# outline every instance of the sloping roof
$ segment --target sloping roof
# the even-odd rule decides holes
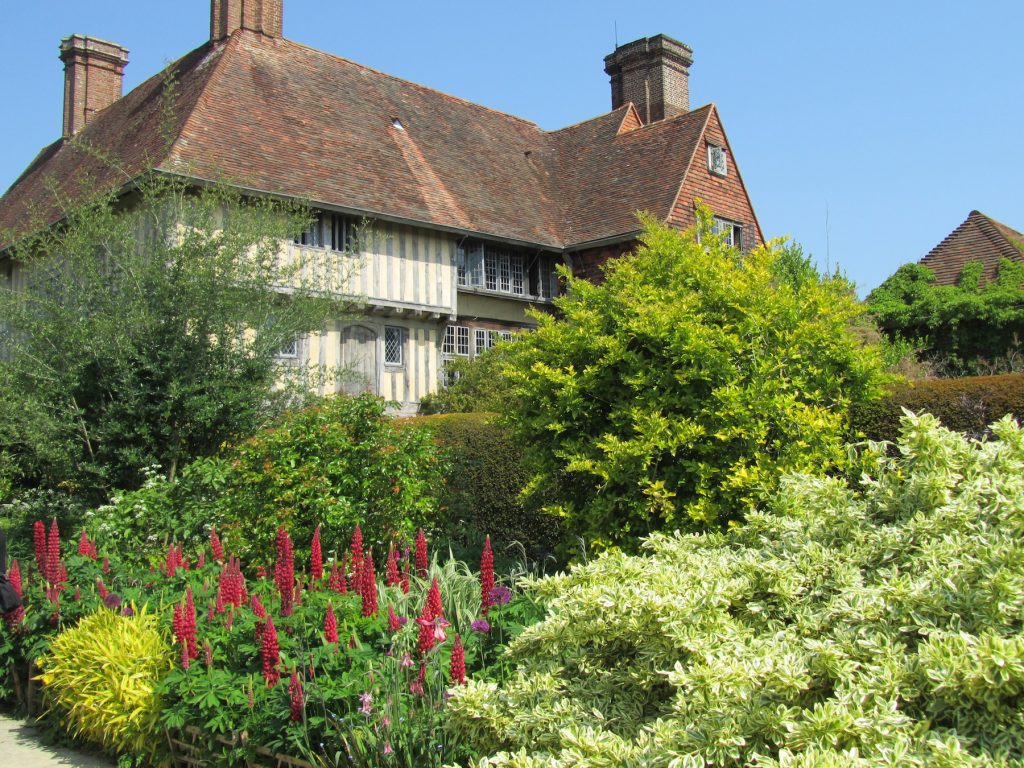
[[[967,219],[919,261],[935,273],[937,284],[955,286],[964,267],[968,262],[979,261],[984,265],[983,276],[986,281],[995,278],[1000,259],[1024,260],[1024,234],[994,220],[974,209]]]
[[[150,169],[227,182],[252,190],[306,199],[312,203],[372,216],[376,215],[559,249],[636,232],[636,211],[643,210],[666,219],[706,124],[710,106],[640,128],[630,106],[558,131],[545,132],[533,123],[435,91],[291,41],[239,30],[224,42],[206,44],[171,66],[172,78],[158,74],[100,113],[77,137],[48,146],[0,201],[0,230],[22,224],[30,211],[45,224],[60,218],[49,188],[55,181],[62,194],[75,198],[85,188],[117,186]]]

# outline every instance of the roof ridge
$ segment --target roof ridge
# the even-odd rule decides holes
[[[587,118],[557,129],[542,131],[550,137],[561,132],[580,127],[588,123],[609,118],[611,116],[620,111],[626,112],[632,102],[628,102],[616,109]]]
[[[286,38],[276,38],[277,41],[338,60],[354,66],[358,68],[414,87],[466,105],[512,119],[543,132],[537,123],[528,119],[462,98],[408,79],[393,75],[337,54],[326,51]],[[259,33],[252,33],[263,38]]]

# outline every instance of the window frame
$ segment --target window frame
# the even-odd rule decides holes
[[[405,344],[407,335],[405,327],[392,325],[385,325],[382,336],[384,365],[391,368],[398,368],[406,366]],[[396,348],[389,341],[389,337],[395,333],[399,334]],[[389,352],[392,347],[397,349],[397,360],[393,359],[389,359]]]
[[[728,152],[725,146],[712,142],[708,142],[707,147],[707,155],[708,171],[713,175],[722,178],[728,177],[729,173]],[[716,156],[721,156],[721,169],[717,166],[715,160]]]

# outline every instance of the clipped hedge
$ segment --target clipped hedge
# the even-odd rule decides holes
[[[927,412],[937,417],[946,428],[974,436],[985,434],[989,425],[1009,413],[1020,418],[1024,417],[1024,374],[1008,374],[1004,375],[925,380],[897,386],[888,397],[873,402],[856,404],[850,412],[854,439],[888,440],[895,443],[900,433],[900,419],[905,408],[916,413]]]
[[[414,417],[406,422],[410,426],[429,429],[446,452],[448,474],[445,513],[437,522],[444,535],[464,544],[470,544],[488,532],[494,542],[521,542],[531,557],[538,559],[553,549],[559,534],[558,518],[525,509],[518,496],[531,476],[524,465],[522,449],[509,432],[496,424],[496,413],[455,413]]]

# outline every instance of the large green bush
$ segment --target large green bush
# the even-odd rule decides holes
[[[904,408],[916,412],[928,412],[937,417],[946,428],[973,435],[985,434],[988,425],[1009,413],[1024,419],[1024,374],[1007,374],[996,376],[984,376],[914,381],[897,387],[887,396],[877,401],[855,404],[852,410],[851,430],[854,438],[864,437],[868,439],[897,441]]]
[[[274,428],[264,430],[208,463],[204,474],[217,493],[212,518],[218,522],[232,549],[240,554],[266,556],[272,551],[274,531],[265,521],[276,520],[287,527],[298,540],[309,541],[317,524],[322,526],[325,541],[339,540],[359,522],[368,546],[372,544],[378,553],[386,553],[389,540],[398,535],[410,540],[418,527],[429,525],[437,510],[443,475],[438,449],[425,431],[400,428],[385,412],[386,404],[379,398],[366,395],[355,398],[340,396],[330,398],[321,405],[290,414]]]
[[[839,479],[794,475],[784,479],[770,505],[728,533],[652,535],[642,557],[610,552],[568,574],[535,581],[533,591],[547,606],[547,618],[523,632],[510,648],[519,672],[503,685],[473,682],[450,701],[450,726],[470,738],[475,749],[493,754],[476,765],[524,768],[763,766],[1019,766],[1024,749],[1024,640],[1024,431],[1008,418],[993,426],[997,439],[978,443],[940,428],[932,416],[908,418],[898,458],[888,458],[879,445],[868,446],[860,458],[863,477],[856,488]]]
[[[509,421],[538,467],[535,487],[553,495],[570,531],[599,548],[612,544],[631,546],[640,535],[663,528],[698,529],[740,517],[788,471],[823,471],[843,460],[842,442],[849,403],[874,396],[882,377],[880,355],[857,341],[848,324],[862,312],[845,280],[820,277],[798,250],[773,244],[742,253],[726,245],[711,229],[710,215],[702,211],[698,238],[648,221],[639,251],[610,262],[600,286],[565,275],[568,293],[557,300],[558,317],[537,312],[538,329],[509,344],[505,372],[514,390],[506,409]]]
[[[475,544],[487,534],[495,541],[506,545],[518,541],[532,558],[538,559],[553,549],[558,539],[558,518],[525,507],[519,495],[531,477],[524,463],[522,447],[498,421],[497,415],[492,413],[454,413],[419,417],[410,420],[409,427],[429,429],[446,452],[447,474],[444,513],[436,521],[441,533],[463,544]]]

